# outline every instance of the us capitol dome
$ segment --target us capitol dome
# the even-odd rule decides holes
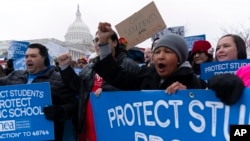
[[[77,10],[76,14],[76,18],[74,22],[69,26],[66,34],[64,37],[65,37],[65,43],[70,43],[68,44],[74,43],[72,44],[77,43],[91,44],[92,42],[93,37],[90,33],[90,30],[88,26],[83,22],[81,18],[81,14],[79,8],[79,4]]]
[[[78,4],[77,6],[76,17],[74,22],[66,29],[66,34],[64,35],[65,41],[61,41],[57,39],[53,38],[36,39],[32,40],[23,40],[21,41],[28,42],[31,44],[34,43],[40,43],[44,45],[48,48],[49,52],[49,53],[54,59],[62,53],[69,52],[72,56],[72,60],[76,60],[81,57],[86,56],[88,56],[95,51],[94,49],[94,45],[92,41],[93,37],[91,34],[89,27],[85,24],[81,18],[81,14],[80,9]],[[12,41],[17,41],[15,40],[3,40],[5,41],[0,41],[0,55],[2,56],[6,56],[9,46]]]

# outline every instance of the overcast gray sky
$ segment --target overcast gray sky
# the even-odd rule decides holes
[[[111,23],[113,27],[139,10],[151,2],[152,0],[0,0],[0,40],[21,40],[47,38],[55,38],[64,41],[64,37],[70,24],[75,20],[75,15],[77,8],[78,3],[79,5],[82,16],[82,20],[89,26],[92,36],[95,33],[98,23],[106,21]],[[222,28],[234,27],[236,28],[240,26],[250,27],[250,9],[248,0],[237,0],[239,1],[231,0],[153,0],[157,7],[165,22],[168,27],[181,26],[185,26],[185,36],[189,36],[206,34],[207,39],[214,45],[219,37],[222,36]],[[137,46],[141,47],[149,47],[151,43],[149,39]]]

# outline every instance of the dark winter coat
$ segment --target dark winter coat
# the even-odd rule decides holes
[[[85,109],[88,98],[94,84],[94,80],[95,72],[93,69],[94,64],[99,61],[99,57],[95,57],[97,58],[94,58],[92,63],[85,65],[83,69],[79,74],[79,77],[70,66],[64,70],[61,70],[61,75],[65,84],[69,86],[72,90],[79,93],[79,98],[78,115],[78,119],[75,121],[79,121],[75,124],[76,126],[78,134],[84,130],[85,115],[86,109]],[[133,60],[128,58],[125,53],[121,52],[120,52],[116,59],[116,61],[121,67],[126,69],[130,71],[139,72],[140,68]],[[104,81],[102,87],[104,92],[105,91],[109,91],[120,90],[113,86],[105,82]]]
[[[101,61],[99,62],[93,67],[96,72],[106,81],[112,85],[122,90],[144,90],[165,89],[173,83],[177,81],[178,81],[184,85],[186,85],[188,89],[191,89],[202,88],[200,81],[193,72],[190,66],[190,63],[189,65],[180,67],[178,70],[167,79],[162,81],[161,77],[158,75],[154,67],[142,67],[139,73],[135,73],[127,71],[126,71],[119,66],[114,60],[111,55],[109,55]]]
[[[126,70],[133,72],[139,72],[141,69],[139,65],[133,60],[131,58],[127,58],[129,57],[123,52],[120,52],[118,56],[116,57],[115,61],[118,65]],[[114,91],[121,90],[117,88],[110,84],[105,81],[104,80],[102,88],[104,92],[105,91]]]
[[[49,82],[50,84],[52,99],[52,104],[55,105],[62,105],[64,109],[65,113],[66,111],[65,117],[60,117],[65,120],[70,119],[71,119],[74,114],[75,110],[77,106],[77,100],[75,94],[66,87],[63,82],[59,73],[55,71],[54,72],[54,68],[49,68],[44,74],[44,75],[36,77],[33,81],[32,83]],[[7,76],[5,77],[0,78],[0,86],[9,85],[27,84],[28,79],[27,81],[28,72],[25,70],[16,70],[18,71],[14,71]],[[62,140],[64,128],[64,121],[54,121],[55,131],[55,139],[59,141],[60,140]]]

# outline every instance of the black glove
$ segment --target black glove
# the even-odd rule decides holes
[[[50,106],[44,107],[43,111],[45,115],[45,118],[49,120],[58,121],[63,121],[65,117],[65,111],[63,107],[59,105],[54,105]]]
[[[215,91],[217,97],[220,98],[221,101],[228,105],[230,105],[236,103],[243,93],[245,87],[241,79],[237,76],[236,75],[227,73],[228,74],[223,74],[215,75],[209,80],[208,81],[208,88],[213,90],[214,91]]]

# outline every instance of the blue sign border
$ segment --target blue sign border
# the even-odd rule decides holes
[[[250,89],[246,88],[242,97],[237,103],[231,106],[225,105],[216,97],[214,92],[210,90],[181,90],[173,95],[169,95],[162,91],[131,91],[109,92],[103,92],[100,97],[96,97],[92,93],[90,97],[94,115],[96,132],[98,141],[120,141],[147,140],[149,141],[154,139],[167,141],[174,140],[197,140],[202,139],[202,141],[220,141],[229,140],[229,126],[232,124],[249,124],[249,116],[250,114],[249,109],[250,105],[249,101],[250,97],[249,98]]]
[[[23,84],[19,85],[1,86],[0,89],[0,140],[24,141],[31,140],[54,140],[54,127],[53,122],[46,119],[43,112],[43,107],[47,105],[51,105],[52,103],[51,96],[50,87],[49,83],[45,82],[43,83]]]

